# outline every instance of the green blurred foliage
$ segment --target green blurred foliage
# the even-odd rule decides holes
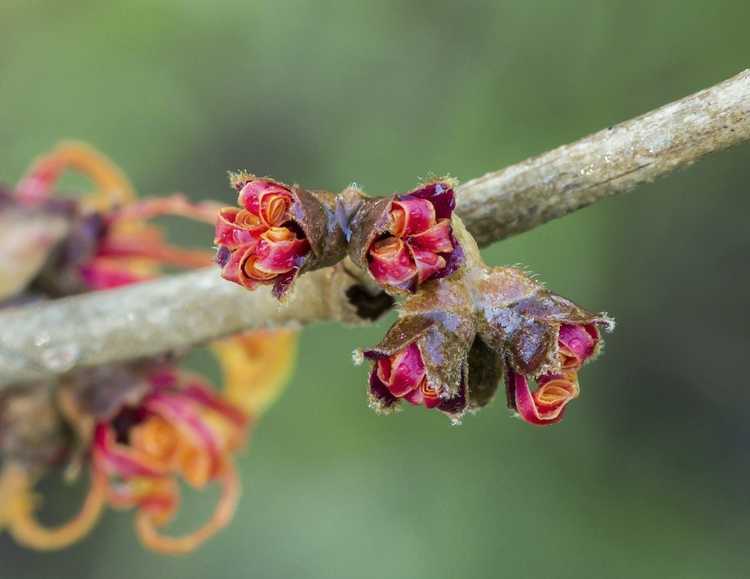
[[[323,325],[304,330],[298,371],[285,395],[261,424],[241,465],[246,491],[232,528],[187,558],[169,559],[141,550],[127,514],[110,513],[87,541],[63,553],[39,554],[18,549],[7,537],[0,538],[0,578],[405,577],[741,577],[747,574],[750,515],[746,489],[750,466],[745,359],[749,344],[747,303],[750,148],[745,145],[671,177],[494,246],[484,253],[490,263],[523,263],[559,292],[592,309],[607,310],[620,321],[604,356],[582,374],[583,395],[560,425],[538,430],[510,418],[501,400],[457,428],[440,416],[416,410],[383,419],[365,407],[365,369],[350,365],[351,349],[376,342],[386,325],[358,330]],[[126,2],[3,0],[0,10],[0,180],[15,181],[29,160],[65,136],[91,141],[125,167],[143,195],[183,191],[194,198],[233,199],[224,172],[238,168],[336,191],[354,180],[373,193],[406,190],[429,171],[469,179],[629,118],[729,77],[749,65],[748,1],[667,0],[403,2],[133,0]],[[81,492],[48,484],[46,515],[53,519],[73,510]],[[185,508],[185,529],[209,512],[208,497],[191,495]],[[172,232],[186,241],[210,233],[182,226]],[[199,355],[195,364],[213,372]]]

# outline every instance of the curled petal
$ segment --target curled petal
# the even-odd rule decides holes
[[[410,247],[411,253],[414,259],[418,275],[417,279],[420,284],[434,277],[446,267],[446,260],[441,256],[428,250],[423,250]]]
[[[88,177],[97,188],[97,192],[87,197],[83,202],[91,208],[105,211],[133,201],[135,195],[132,186],[121,170],[108,158],[90,146],[79,142],[67,141],[59,144],[52,152],[37,159],[17,187],[18,194],[22,201],[36,202],[49,198],[56,182],[65,170],[72,169]]]
[[[543,394],[542,405],[538,404],[535,396],[531,392],[527,378],[508,368],[509,395],[515,409],[523,420],[531,424],[538,425],[554,424],[562,419],[566,404],[573,398],[561,396],[561,390],[557,389],[559,385],[553,385],[553,389]]]
[[[15,540],[27,547],[45,551],[63,549],[73,544],[88,534],[100,518],[106,499],[106,478],[104,474],[92,471],[89,491],[79,512],[67,522],[59,526],[50,528],[45,526],[34,517],[34,498],[32,494],[32,479],[24,468],[9,461],[4,465],[0,479],[0,528],[6,527]]]
[[[180,537],[171,537],[160,534],[158,528],[163,523],[147,511],[139,511],[136,517],[136,527],[138,534],[144,545],[158,552],[169,554],[185,554],[194,550],[220,530],[228,525],[232,518],[236,509],[240,494],[240,484],[234,466],[228,462],[224,467],[219,481],[222,487],[220,499],[210,520],[202,527],[193,533]]]
[[[148,513],[154,520],[165,523],[169,521],[173,518],[179,507],[180,503],[180,493],[179,488],[175,480],[171,478],[165,478],[142,481],[137,481],[143,483],[134,492],[131,498],[132,502],[130,506],[135,506],[142,512]]]
[[[259,236],[265,228],[261,223],[258,217],[244,209],[228,207],[221,209],[217,217],[214,243],[217,245],[225,246],[231,249],[257,242]]]
[[[434,225],[436,220],[434,205],[425,199],[404,197],[406,198],[398,198],[392,202],[390,211],[391,223],[389,230],[395,237],[402,237],[417,234],[425,231]]]
[[[192,446],[196,447],[207,454],[210,459],[210,468],[208,472],[209,476],[215,474],[220,462],[222,452],[217,434],[202,418],[198,411],[189,401],[179,395],[157,394],[148,398],[144,404],[148,411],[161,416],[176,427],[192,442]],[[208,477],[199,477],[206,483]],[[192,464],[196,464],[193,460]]]
[[[285,214],[292,202],[292,198],[289,189],[280,183],[269,179],[253,179],[244,184],[240,190],[238,200],[239,204],[252,213],[265,220],[266,226],[280,225],[283,221],[276,223],[267,219],[269,218],[277,219],[281,217],[279,210],[283,208]]]
[[[301,260],[309,250],[309,243],[304,239],[297,238],[294,232],[287,228],[283,227],[278,228],[274,227],[269,229],[261,236],[261,240],[257,248],[255,258],[252,262],[252,266],[245,266],[247,275],[262,280],[272,279],[276,275],[286,273],[299,266]]]
[[[437,390],[431,387],[428,383],[426,378],[423,378],[418,387],[413,389],[404,396],[404,399],[414,405],[423,405],[429,409],[437,407],[441,404],[441,399]]]
[[[578,325],[564,324],[560,327],[559,334],[559,349],[563,363],[563,368],[568,369],[578,368],[589,358],[595,353],[599,338],[598,330],[594,324]]]
[[[217,396],[212,390],[201,384],[193,382],[189,384],[181,390],[181,395],[193,401],[207,409],[218,414],[238,428],[243,428],[247,425],[248,419],[247,415],[235,405]]]
[[[291,194],[286,191],[282,193],[272,192],[262,194],[260,198],[260,217],[263,223],[269,227],[277,227],[281,225],[289,219],[289,211],[293,201]]]
[[[250,259],[253,255],[255,250],[255,246],[249,245],[238,249],[232,252],[224,251],[220,249],[217,255],[217,260],[220,264],[223,262],[221,273],[222,278],[242,285],[251,289],[255,287],[256,283],[252,278],[250,278],[243,273],[242,268],[246,261]]]
[[[160,230],[152,226],[140,224],[137,228],[109,228],[108,235],[99,242],[97,249],[97,258],[115,258],[124,264],[129,263],[125,260],[148,262],[153,265],[154,274],[159,272],[158,264],[172,265],[177,267],[192,268],[201,267],[211,264],[211,254],[207,251],[183,249],[171,245],[165,241]]]
[[[417,272],[416,266],[405,243],[401,239],[394,237],[388,237],[372,244],[369,251],[368,259],[370,272],[377,281],[382,284],[400,287],[412,285],[413,280]]]
[[[572,373],[556,375],[545,375],[539,378],[539,387],[533,395],[537,408],[542,412],[552,412],[563,406],[579,395],[579,388],[576,375]]]
[[[215,201],[204,201],[196,203],[189,200],[185,195],[177,193],[170,196],[145,199],[130,203],[118,209],[115,216],[116,220],[143,222],[160,216],[171,215],[204,222],[210,224],[215,223],[215,216],[220,207]]]
[[[436,253],[448,253],[453,251],[454,247],[451,224],[449,219],[442,219],[428,229],[420,233],[413,235],[408,238],[408,243],[415,248]]]
[[[173,425],[160,416],[152,416],[132,427],[129,432],[129,445],[164,464],[170,464],[175,458],[179,448],[180,442],[179,434]]]
[[[122,481],[109,481],[107,488],[107,500],[113,508],[118,509],[143,508],[160,520],[166,522],[173,516],[179,506],[180,500],[179,488],[175,480],[168,476],[157,478],[148,478],[138,477]]]

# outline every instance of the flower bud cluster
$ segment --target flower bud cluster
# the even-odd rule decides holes
[[[481,259],[476,243],[454,212],[456,206],[453,179],[439,179],[424,183],[407,193],[372,199],[350,189],[338,196],[335,213],[331,211],[330,193],[320,197],[266,178],[247,175],[237,180],[240,208],[227,208],[220,211],[215,235],[224,277],[251,289],[262,283],[273,283],[275,296],[281,297],[298,274],[342,258],[344,254],[387,294],[405,297],[399,308],[399,318],[377,346],[357,352],[357,359],[370,359],[369,400],[375,411],[388,412],[397,408],[401,401],[446,413],[456,423],[467,412],[477,410],[491,401],[504,375],[509,407],[527,422],[541,426],[560,421],[569,402],[579,395],[578,372],[602,349],[601,329],[611,329],[614,323],[604,314],[595,314],[554,293],[517,268],[488,267]],[[337,250],[328,252],[329,261],[318,261],[315,246],[330,246],[333,239]],[[277,239],[268,239],[268,232],[278,229]],[[322,228],[313,220],[310,215],[327,222]],[[301,208],[317,206],[317,211]]]
[[[465,259],[453,274],[427,282],[401,304],[398,321],[392,326],[381,343],[360,353],[373,362],[369,383],[370,405],[379,412],[392,411],[402,401],[439,410],[458,423],[466,412],[476,411],[491,401],[504,374],[509,407],[525,421],[537,425],[551,424],[560,420],[568,403],[579,395],[578,372],[584,363],[592,359],[602,349],[601,329],[611,329],[613,322],[604,314],[594,314],[553,293],[519,269],[488,267],[482,261],[475,242],[454,214],[452,231]],[[536,382],[537,388],[532,391],[530,382]]]

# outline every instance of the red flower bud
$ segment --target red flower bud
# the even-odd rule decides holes
[[[389,291],[397,292],[401,291],[414,292],[427,281],[449,276],[463,263],[463,252],[453,233],[452,220],[455,203],[452,185],[449,181],[436,181],[422,186],[404,195],[396,195],[389,199],[365,200],[353,216],[351,223],[350,255],[355,262],[366,268],[375,280]]]
[[[374,404],[382,409],[392,405],[399,399],[403,399],[414,405],[423,405],[429,409],[441,406],[446,401],[441,396],[439,389],[430,384],[421,353],[416,343],[412,343],[405,348],[390,356],[375,357],[371,351],[364,355],[374,358],[375,363],[371,371],[370,382],[370,396]]]
[[[363,351],[362,355],[373,362],[369,383],[369,403],[376,411],[387,412],[396,408],[401,400],[439,410],[458,423],[467,411],[477,410],[490,402],[495,394],[502,370],[501,360],[476,333],[476,324],[471,307],[471,296],[456,282],[441,280],[431,291],[423,290],[412,296],[404,303],[400,319],[390,328],[385,337],[377,346]]]
[[[313,193],[266,178],[260,179],[248,174],[241,174],[231,177],[239,192],[238,203],[242,208],[225,208],[220,211],[216,223],[215,244],[219,247],[216,261],[222,268],[222,277],[251,289],[261,285],[272,285],[274,294],[278,299],[288,290],[300,272],[333,264],[343,256],[343,233],[335,221],[333,196],[322,192]]]
[[[372,371],[376,374],[376,378],[387,388],[391,395],[397,398],[402,398],[415,405],[423,405],[429,409],[438,406],[441,401],[438,390],[429,385],[421,353],[416,344],[412,343],[403,350],[392,356],[379,358]]]

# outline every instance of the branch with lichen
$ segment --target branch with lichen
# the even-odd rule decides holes
[[[356,268],[341,267],[316,270],[299,279],[295,293],[279,307],[266,287],[250,294],[222,280],[212,268],[111,291],[27,307],[0,314],[0,386],[61,374],[76,367],[96,365],[185,348],[246,329],[302,325],[322,321],[353,323],[366,321],[371,314],[363,304],[373,287]],[[744,71],[731,79],[643,115],[518,164],[465,183],[456,190],[457,211],[481,247],[526,230],[689,165],[707,155],[750,140],[750,71]]]

